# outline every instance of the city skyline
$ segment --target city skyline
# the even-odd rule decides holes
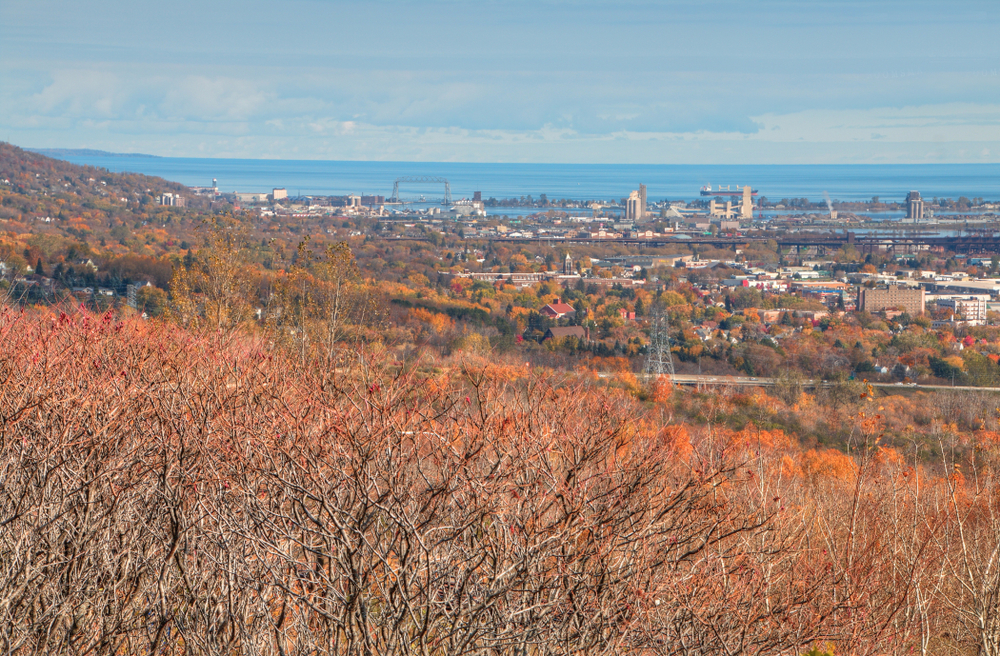
[[[112,0],[84,5],[13,0],[0,6],[0,56],[6,67],[0,98],[0,137],[26,147],[92,148],[170,156],[415,161],[715,164],[1000,162],[1000,46],[992,36],[999,23],[988,3],[882,2],[756,3],[750,11],[735,3],[399,2],[350,3],[297,0],[275,8],[261,2],[200,4],[183,0],[171,12]]]

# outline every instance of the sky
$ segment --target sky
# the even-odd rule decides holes
[[[84,148],[184,157],[414,161],[705,164],[1000,163],[1000,13],[993,1],[852,0],[655,2],[568,0],[281,0],[173,0],[169,3],[144,0],[1,0],[0,5],[0,140],[32,148]]]

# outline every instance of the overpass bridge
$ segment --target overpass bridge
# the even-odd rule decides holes
[[[539,237],[521,238],[497,237],[489,240],[494,242],[521,243],[531,242],[548,243],[553,242],[581,244],[621,244],[639,247],[661,247],[675,245],[706,245],[721,249],[739,249],[755,243],[766,243],[772,240],[782,249],[813,249],[836,250],[848,245],[853,246],[860,254],[876,253],[899,254],[916,253],[928,250],[940,252],[948,251],[966,254],[1000,254],[1000,233],[989,231],[968,233],[951,236],[911,234],[891,235],[860,235],[854,232],[838,233],[800,233],[777,235],[758,234],[738,237],[698,235],[681,238],[674,236],[634,239],[630,238],[618,239],[579,237]]]

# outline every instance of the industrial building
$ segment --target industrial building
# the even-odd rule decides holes
[[[740,217],[746,219],[751,219],[753,216],[753,212],[752,191],[750,186],[743,186],[742,201],[740,207]]]
[[[633,190],[630,194],[626,201],[625,221],[630,223],[635,222],[641,219],[643,212],[642,202],[639,191]]]
[[[632,223],[642,221],[646,215],[647,199],[646,184],[640,184],[638,190],[631,191],[625,203],[625,222]]]
[[[734,206],[732,202],[728,200],[723,203],[718,202],[713,199],[709,204],[709,214],[714,217],[720,217],[726,219],[736,218],[737,216],[742,219],[752,219],[753,215],[752,189],[749,185],[742,188],[742,201],[738,206]]]
[[[480,200],[470,200],[462,199],[454,203],[450,210],[457,216],[478,216],[483,217],[487,215],[484,202]]]
[[[906,215],[906,219],[913,221],[917,221],[923,218],[924,212],[924,204],[918,191],[910,191],[906,197],[906,204],[907,210]]]
[[[218,196],[219,194],[217,179],[213,178],[211,187],[188,187],[192,192],[197,195]]]
[[[237,201],[249,203],[267,203],[271,201],[286,199],[289,197],[286,188],[273,188],[271,193],[259,192],[235,192],[234,196]]]
[[[716,202],[714,199],[709,202],[709,214],[713,217],[717,217],[726,219],[733,218],[736,213],[732,201],[726,201],[723,203]]]

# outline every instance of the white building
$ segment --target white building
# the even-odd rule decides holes
[[[951,309],[956,317],[968,323],[977,324],[985,323],[986,319],[988,296],[982,295],[980,296],[971,296],[963,298],[958,297],[944,298],[937,299],[937,303],[938,307]]]
[[[186,206],[185,198],[180,195],[169,193],[163,193],[159,199],[159,203],[161,206],[182,207]]]
[[[237,201],[251,203],[264,203],[268,202],[268,194],[256,192],[252,193],[244,193],[236,192],[235,195]]]

